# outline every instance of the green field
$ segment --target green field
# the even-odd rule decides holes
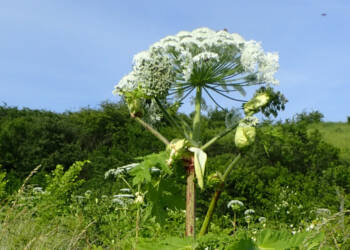
[[[320,123],[315,123],[311,125],[310,124],[310,129],[316,129],[320,131],[323,136],[325,141],[340,149],[340,156],[341,158],[346,160],[350,160],[350,124],[346,123],[336,122],[322,122]]]

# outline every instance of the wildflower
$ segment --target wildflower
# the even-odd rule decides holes
[[[119,198],[113,198],[111,201],[114,203],[116,203],[123,206],[125,205],[125,202]]]
[[[231,208],[235,210],[238,210],[239,208],[244,206],[243,202],[242,202],[238,200],[231,200],[227,205],[228,208]]]
[[[131,112],[142,114],[143,108],[141,107],[149,103],[143,100],[149,100],[154,98],[165,99],[169,93],[175,94],[181,96],[184,92],[191,91],[191,87],[202,85],[201,86],[205,87],[209,84],[216,86],[220,88],[228,82],[235,87],[241,87],[241,83],[242,77],[237,76],[241,74],[245,80],[251,84],[279,84],[274,76],[279,66],[278,62],[279,58],[277,53],[265,53],[262,48],[260,43],[252,40],[248,41],[244,40],[240,35],[223,31],[215,31],[208,28],[200,28],[192,31],[180,31],[177,35],[168,36],[150,46],[148,50],[140,52],[134,56],[132,71],[121,79],[119,83],[115,86],[113,93],[124,96],[127,102]]]
[[[266,218],[264,217],[260,217],[259,216],[258,221],[263,224],[264,223],[266,223]]]
[[[134,198],[134,195],[130,194],[118,194],[113,196],[115,198]]]
[[[247,209],[246,211],[245,209],[244,215],[254,214],[255,212],[255,210],[251,209]]]
[[[151,167],[150,171],[153,173],[161,172],[160,171],[160,169],[155,167]]]
[[[41,187],[34,187],[33,190],[34,193],[44,193],[43,188]]]
[[[220,61],[219,60],[219,55],[217,53],[209,52],[203,52],[198,54],[191,60],[196,63],[205,61],[210,60]]]
[[[116,169],[111,169],[106,172],[105,173],[105,179],[107,179],[110,175],[111,177],[111,175],[116,177],[117,176],[121,174],[129,171],[133,168],[139,165],[139,163],[133,163],[131,164],[130,164],[120,167]]]

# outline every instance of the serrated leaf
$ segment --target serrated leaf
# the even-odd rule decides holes
[[[178,186],[173,184],[172,180],[166,179],[161,179],[153,184],[149,184],[148,188],[147,199],[148,203],[150,203],[152,207],[152,211],[151,212],[153,216],[155,216],[156,220],[161,223],[165,220],[167,213],[167,209],[185,209],[185,202],[183,198],[182,193]]]
[[[151,181],[151,174],[149,168],[141,164],[133,168],[130,172],[130,174],[134,177],[133,180],[133,185],[137,185],[146,182],[146,183]]]

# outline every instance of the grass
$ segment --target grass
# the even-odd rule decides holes
[[[350,124],[348,123],[334,122],[323,122],[319,123],[315,123],[310,125],[310,129],[316,129],[320,131],[320,132],[323,136],[326,142],[327,142],[336,147],[340,149],[340,157],[345,160],[350,161]]]

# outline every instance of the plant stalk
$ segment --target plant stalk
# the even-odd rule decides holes
[[[186,199],[186,229],[185,236],[195,237],[195,210],[196,206],[195,191],[195,181],[194,183],[195,176],[194,161],[194,157],[192,156],[189,161],[186,161],[187,165],[186,167],[187,173]],[[201,110],[201,106],[202,90],[199,86],[196,88],[195,107],[195,113],[193,121],[193,132],[192,139],[197,145],[194,146],[198,146],[200,143],[200,130]]]
[[[236,128],[238,126],[236,125],[234,126],[233,126],[225,130],[214,137],[202,146],[201,148],[203,151],[213,144],[218,140],[225,136],[230,132]]]
[[[132,118],[133,118],[144,127],[149,131],[161,141],[166,145],[166,146],[170,144],[170,142],[160,133],[150,125],[144,121],[140,118],[136,116],[132,116]]]
[[[208,210],[201,228],[200,231],[199,235],[202,236],[207,232],[213,213],[217,204],[217,202],[224,188],[226,179],[234,167],[241,157],[241,154],[238,154],[235,158],[228,166],[224,174],[220,183],[219,183],[210,203]]]
[[[195,237],[195,208],[196,210],[195,184],[194,179],[195,179],[194,158],[195,157],[191,157],[187,162],[187,176],[186,197],[186,230],[185,234],[186,236]]]

